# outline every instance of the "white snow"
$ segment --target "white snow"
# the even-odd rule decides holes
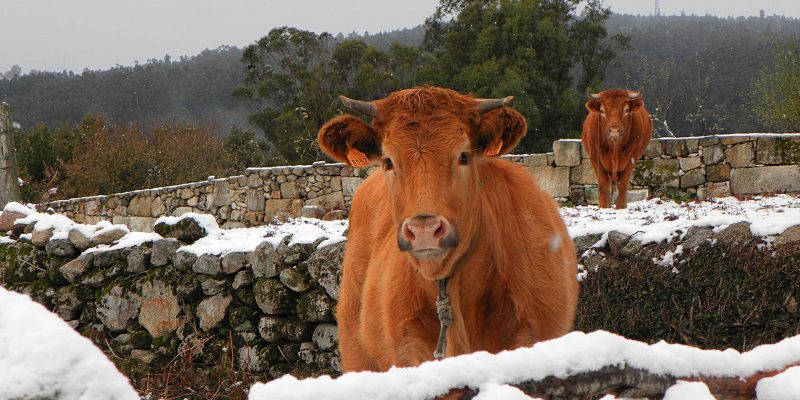
[[[17,202],[9,202],[4,206],[3,211],[9,211],[18,213],[26,216],[32,214],[36,213],[36,211],[24,205]]]
[[[54,229],[54,232],[68,232],[75,223],[67,217],[62,215],[56,214],[32,213],[24,218],[18,219],[15,222],[20,223],[29,224],[35,222],[34,231],[42,231],[50,229]]]
[[[759,400],[800,400],[800,366],[796,366],[790,368],[778,375],[768,378],[761,379],[758,383],[756,389],[757,395]]]
[[[679,380],[676,384],[667,389],[663,400],[717,400],[710,392],[708,387],[703,382],[692,382]]]
[[[791,226],[800,224],[800,197],[785,195],[778,195],[773,197],[754,197],[753,199],[740,201],[733,197],[716,199],[711,201],[680,203],[666,200],[654,199],[630,203],[627,210],[603,209],[593,206],[566,207],[559,209],[572,237],[593,234],[605,234],[610,231],[615,230],[628,235],[634,235],[645,244],[673,240],[684,235],[690,226],[707,226],[720,230],[734,223],[745,221],[751,222],[750,231],[755,235],[767,238],[781,233]],[[602,246],[605,242],[600,242],[595,246]],[[601,241],[608,239],[604,236]]]
[[[163,238],[159,235],[155,233],[137,232],[130,232],[118,240],[115,244],[110,246],[106,245],[101,245],[87,249],[83,252],[85,253],[108,251],[140,246],[148,242],[154,242]]]
[[[91,342],[76,332],[57,316],[24,295],[11,292],[0,286],[0,399],[58,398],[82,400],[139,400],[138,396],[127,380],[105,356]]]
[[[653,373],[686,376],[700,374],[731,377],[746,377],[762,371],[782,368],[800,360],[800,335],[772,345],[760,346],[746,353],[740,353],[735,350],[703,350],[687,346],[661,342],[651,345],[626,339],[605,331],[591,333],[574,332],[557,339],[538,343],[532,347],[502,352],[496,355],[481,352],[425,363],[415,368],[393,368],[384,373],[364,372],[345,374],[335,380],[327,376],[300,380],[288,375],[265,384],[259,383],[251,388],[249,400],[266,400],[321,398],[334,399],[368,398],[375,399],[408,399],[431,398],[445,393],[452,388],[468,386],[479,387],[489,384],[505,385],[552,376],[561,378],[583,372],[593,371],[608,365],[624,365],[646,369]]]

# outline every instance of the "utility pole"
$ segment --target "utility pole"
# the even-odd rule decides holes
[[[657,17],[661,16],[661,11],[660,9],[659,0],[655,0],[655,16]]]
[[[0,102],[0,208],[5,206],[8,202],[15,201],[20,202],[21,198],[16,158],[15,151],[16,151],[13,132],[13,127],[9,105],[4,102]]]

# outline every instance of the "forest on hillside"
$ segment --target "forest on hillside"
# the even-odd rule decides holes
[[[515,2],[480,0],[442,0],[435,14],[415,28],[369,35],[315,33],[288,27],[277,28],[244,49],[225,46],[190,57],[151,59],[140,65],[120,66],[104,71],[22,73],[18,67],[0,76],[0,101],[8,102],[21,129],[16,136],[27,201],[98,194],[180,182],[236,172],[247,166],[310,162],[322,158],[315,144],[316,131],[325,120],[343,111],[336,98],[340,94],[367,100],[380,98],[394,90],[426,84],[445,86],[481,97],[516,96],[513,105],[529,119],[529,132],[517,152],[548,152],[553,139],[579,136],[587,87],[595,91],[615,87],[641,89],[660,136],[769,131],[797,131],[800,127],[800,20],[775,16],[724,18],[709,16],[638,16],[613,14],[597,0],[588,0],[580,13],[570,0],[530,0]],[[167,165],[158,159],[168,153],[183,164]],[[93,150],[95,140],[104,143],[104,153]],[[192,147],[193,140],[203,144],[201,154]],[[204,160],[178,156],[183,150]],[[91,165],[97,173],[78,173]],[[130,170],[128,179],[113,178]],[[181,134],[195,139],[181,140]]]

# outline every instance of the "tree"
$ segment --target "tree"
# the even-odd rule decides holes
[[[751,96],[754,109],[760,119],[769,124],[774,125],[784,131],[800,132],[800,42],[783,42],[775,45],[773,51],[777,61],[775,66],[762,68],[759,78],[756,82]]]
[[[443,79],[436,83],[481,97],[494,97],[515,96],[514,107],[528,118],[529,133],[517,147],[522,151],[541,151],[549,149],[553,140],[568,135],[577,135],[585,110],[582,109],[585,87],[574,90],[572,72],[576,64],[583,69],[580,85],[601,80],[605,66],[616,54],[610,45],[601,45],[607,34],[603,25],[610,13],[597,1],[588,1],[581,16],[575,13],[579,0],[442,0],[435,12],[426,22],[425,48],[434,54],[438,68],[443,72]]]

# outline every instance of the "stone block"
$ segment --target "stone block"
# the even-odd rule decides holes
[[[228,308],[233,300],[232,295],[221,293],[212,297],[207,298],[200,302],[197,308],[197,314],[199,321],[199,326],[202,331],[208,331],[220,325],[226,315]]]
[[[698,156],[692,157],[683,157],[679,158],[680,169],[683,171],[690,171],[694,169],[698,168],[703,165],[702,158]]]
[[[719,144],[719,138],[716,136],[708,136],[704,137],[698,138],[699,146],[703,147],[707,147]]]
[[[731,169],[731,190],[733,194],[755,194],[768,193],[791,192],[800,192],[800,165],[784,165],[780,166],[772,166]]]
[[[651,139],[644,153],[644,157],[652,159],[661,157],[663,154],[663,150],[662,145],[660,140],[656,139]]]
[[[722,182],[730,180],[730,176],[731,166],[728,164],[718,164],[714,165],[710,165],[705,167],[707,181],[712,182]]]
[[[284,220],[291,218],[295,218],[299,216],[301,210],[304,205],[302,200],[298,199],[271,199],[266,200],[265,209],[265,220],[269,221],[273,219]]]
[[[725,154],[720,145],[714,145],[703,148],[703,163],[706,165],[711,165],[720,163],[725,157]]]
[[[680,186],[682,189],[691,188],[697,187],[704,183],[705,183],[706,179],[705,175],[701,169],[695,169],[686,173],[680,177]]]
[[[528,170],[536,180],[540,188],[552,197],[568,197],[570,193],[570,167],[556,167],[544,166],[542,167],[529,167]]]
[[[680,167],[678,159],[658,159],[656,160],[641,160],[637,163],[632,175],[631,181],[635,186],[652,187],[680,187]]]
[[[686,142],[686,147],[690,155],[691,154],[695,154],[698,152],[699,148],[699,140],[697,139],[688,139],[684,142]]]
[[[179,315],[181,311],[178,299],[171,287],[161,280],[145,281],[142,287],[142,294],[140,311],[139,316],[139,322],[148,332],[152,337],[159,337],[174,331],[183,325]]]
[[[334,192],[329,194],[328,194],[311,199],[306,201],[305,204],[307,206],[315,206],[327,211],[334,210],[341,210],[345,209],[344,197],[342,192]],[[299,215],[299,208],[296,215],[294,214],[295,217]],[[300,209],[303,207],[301,205]]]
[[[344,196],[352,197],[354,194],[358,186],[362,183],[363,179],[355,177],[342,177],[341,181],[342,187],[342,191]]]
[[[590,161],[587,158],[582,164],[571,169],[571,175],[570,180],[571,184],[584,185],[597,185],[598,181]]]
[[[553,143],[555,165],[561,167],[571,167],[579,165],[581,162],[581,142],[573,140],[558,140]],[[565,196],[556,196],[560,198]]]
[[[698,189],[697,195],[699,199],[717,198],[728,197],[732,195],[729,182],[707,182],[704,186]]]
[[[152,216],[151,211],[152,197],[148,196],[138,195],[131,200],[127,208],[127,214],[133,216],[137,216],[148,217]]]
[[[720,144],[729,146],[751,141],[752,137],[745,135],[719,135]]]
[[[757,163],[767,165],[792,164],[800,164],[800,137],[762,137],[757,140],[757,152],[758,156]]]
[[[668,140],[664,140],[664,154],[674,157],[684,157],[688,155],[688,149],[686,148],[685,141],[681,139],[672,139]]]
[[[547,166],[547,158],[546,154],[532,154],[530,155],[524,155],[522,159],[522,164],[527,167],[540,166]]]
[[[216,207],[228,206],[231,204],[230,191],[229,185],[227,181],[215,181],[213,185],[213,190],[211,196],[211,204]]]
[[[752,143],[747,142],[731,146],[724,151],[727,163],[733,168],[743,168],[753,166],[756,155]]]
[[[265,210],[265,201],[264,192],[260,189],[247,189],[245,202],[247,207],[248,211],[261,211]]]
[[[280,189],[282,199],[296,199],[301,197],[296,185],[294,182],[285,182],[280,184]]]

